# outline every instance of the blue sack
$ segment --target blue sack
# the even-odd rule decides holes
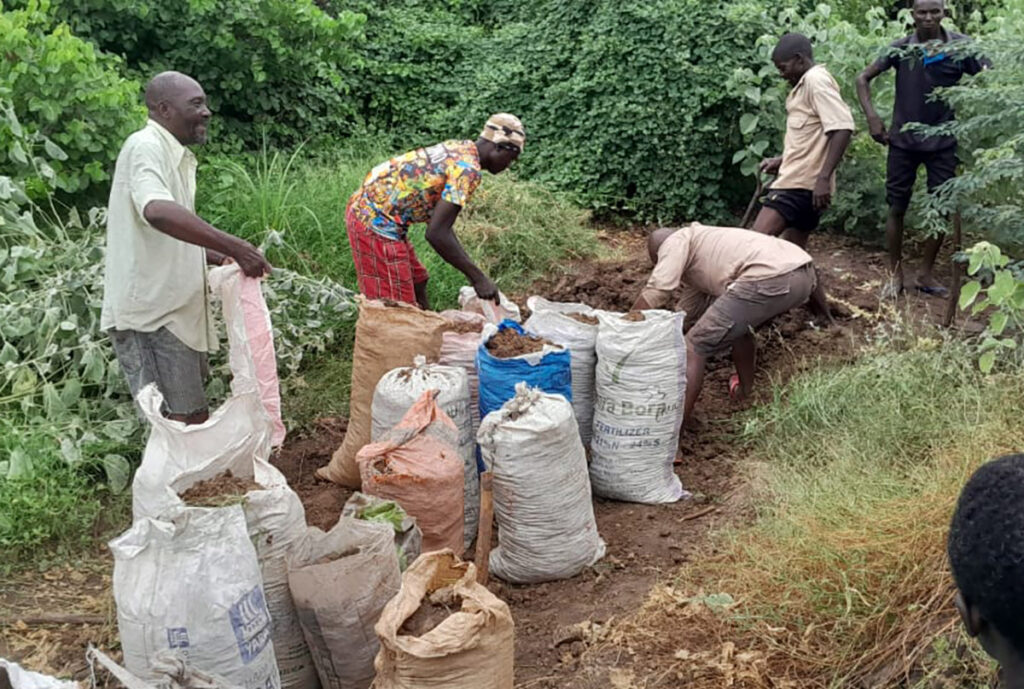
[[[570,404],[572,400],[571,377],[571,355],[567,349],[545,354],[538,353],[515,358],[503,359],[492,356],[486,346],[486,340],[482,340],[476,355],[476,365],[479,378],[479,405],[481,421],[489,413],[498,409],[515,396],[515,385],[524,381],[532,387],[540,388],[545,393],[562,395]],[[519,324],[511,320],[504,320],[498,327],[498,332],[511,328],[522,335],[526,332]]]

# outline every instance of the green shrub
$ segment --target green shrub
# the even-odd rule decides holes
[[[730,207],[742,203],[729,179],[733,167],[728,156],[739,144],[739,98],[723,87],[735,69],[757,63],[754,40],[766,30],[764,10],[756,3],[710,3],[689,0],[566,2],[535,0],[524,5],[496,30],[481,51],[478,69],[455,114],[461,132],[477,129],[491,112],[506,111],[520,115],[527,131],[527,146],[520,163],[524,176],[565,189],[599,212],[635,212],[644,218],[722,220]]]
[[[360,87],[356,79],[359,59],[353,50],[359,36],[362,16],[343,11],[334,19],[323,12],[310,0],[110,0],[102,3],[89,0],[53,0],[57,16],[70,24],[76,33],[92,41],[104,51],[122,55],[130,69],[144,81],[161,70],[174,69],[191,75],[205,87],[215,116],[212,140],[221,144],[245,144],[256,148],[264,131],[274,143],[291,143],[321,135],[339,136],[352,132],[359,122],[355,94]]]
[[[138,83],[120,76],[118,59],[100,53],[89,43],[74,36],[65,24],[53,25],[47,14],[48,2],[31,0],[23,10],[0,12],[0,95],[11,107],[17,121],[0,127],[0,165],[25,181],[28,193],[36,199],[46,197],[51,186],[70,194],[78,193],[108,178],[123,139],[144,120],[140,103]],[[34,151],[27,150],[14,134],[11,126],[20,126],[24,133],[46,147],[49,159],[43,167],[32,162]]]

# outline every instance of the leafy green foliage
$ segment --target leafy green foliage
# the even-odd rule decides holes
[[[764,10],[752,3],[706,3],[695,0],[676,0],[576,3],[535,0],[494,30],[486,46],[471,88],[466,89],[457,116],[463,130],[476,130],[490,112],[507,111],[521,116],[527,131],[527,147],[520,162],[524,175],[568,190],[599,212],[634,212],[649,219],[722,219],[730,204],[727,179],[732,166],[728,153],[739,144],[739,97],[721,88],[733,70],[757,61],[753,40],[766,30]]]
[[[88,38],[106,52],[123,55],[128,66],[144,80],[164,69],[175,69],[195,77],[205,87],[215,116],[211,140],[257,146],[263,131],[276,143],[289,143],[320,135],[342,136],[353,131],[358,119],[355,97],[359,59],[353,49],[360,32],[362,16],[345,10],[330,18],[310,0],[115,0],[99,3],[88,0],[53,0],[56,15],[71,26],[77,35]]]
[[[1018,338],[1024,325],[1024,267],[1019,263],[1012,264],[997,246],[983,240],[965,252],[969,259],[967,273],[975,278],[964,285],[960,293],[959,307],[964,310],[971,308],[974,316],[988,312],[988,321],[979,343],[979,367],[985,373],[991,372],[1000,352],[1015,351],[1018,347]]]
[[[124,78],[119,73],[119,59],[100,53],[89,43],[72,35],[66,25],[53,23],[47,14],[48,0],[31,0],[23,10],[0,12],[0,95],[5,102],[4,112],[0,112],[0,165],[25,181],[27,193],[37,199],[45,197],[51,187],[70,194],[78,193],[107,179],[123,139],[143,120],[138,83]],[[33,160],[37,150],[46,152],[46,161]]]

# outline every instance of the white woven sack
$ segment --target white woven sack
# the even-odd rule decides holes
[[[628,322],[619,314],[598,312],[599,332],[597,341],[596,394],[590,473],[594,494],[612,499],[649,504],[674,502],[687,495],[673,469],[682,421],[685,388],[686,350],[682,330],[684,314],[658,310],[643,311],[645,321]]]
[[[464,311],[483,315],[490,323],[499,324],[506,319],[510,319],[521,323],[521,312],[518,306],[499,291],[498,296],[498,304],[491,300],[480,299],[472,286],[464,286],[460,288],[459,297],[460,308]]]
[[[140,519],[128,531],[108,544],[114,556],[113,589],[126,670],[143,679],[160,680],[156,662],[162,651],[175,650],[187,653],[189,661],[196,669],[220,676],[234,686],[279,689],[281,685],[271,634],[271,621],[255,551],[248,534],[245,517],[240,505],[217,508],[184,508],[170,520]]]
[[[480,423],[479,408],[479,381],[476,366],[476,356],[481,340],[481,332],[461,333],[447,330],[442,335],[439,364],[461,368],[466,372],[470,395],[470,415],[472,423],[472,436],[475,440]],[[481,327],[488,322],[483,315],[461,311],[447,310],[441,312],[441,316],[454,323],[472,323]]]
[[[571,318],[569,314],[595,315],[595,310],[582,303],[551,302],[538,296],[531,296],[526,303],[532,314],[523,327],[530,332],[565,346],[570,351],[572,375],[572,404],[583,446],[588,449],[591,443],[595,396],[596,344],[598,325],[591,325]]]
[[[493,474],[494,505],[498,528],[498,547],[490,554],[490,569],[497,576],[512,583],[533,583],[573,577],[605,555],[605,544],[599,536],[593,510],[587,462],[570,404],[560,395],[547,394],[524,383],[518,383],[515,397],[482,421],[478,438],[485,464]]]
[[[427,363],[424,356],[416,356],[413,366],[394,369],[383,376],[375,388],[372,404],[371,442],[378,442],[397,424],[427,389],[438,390],[437,403],[452,420],[458,430],[458,453],[464,467],[464,546],[469,547],[475,537],[479,515],[479,479],[477,471],[471,409],[471,400],[466,372],[462,368]]]

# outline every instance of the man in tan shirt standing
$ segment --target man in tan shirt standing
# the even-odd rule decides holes
[[[713,300],[687,333],[687,381],[684,404],[684,419],[688,419],[702,388],[707,357],[731,348],[737,373],[730,380],[730,396],[737,400],[746,397],[752,388],[755,366],[755,344],[753,329],[775,316],[806,303],[814,291],[817,281],[810,255],[792,242],[738,228],[712,227],[694,223],[680,229],[658,229],[649,236],[648,247],[654,270],[633,308],[639,310],[663,307],[677,288],[683,286],[682,309],[695,318],[702,305]]]
[[[805,248],[809,234],[818,227],[821,214],[829,207],[835,188],[835,172],[849,144],[854,128],[854,121],[850,109],[843,100],[837,83],[824,66],[815,64],[809,38],[799,34],[785,34],[773,52],[772,59],[781,76],[794,86],[786,100],[787,118],[783,155],[761,161],[762,172],[779,175],[770,189],[753,226],[756,231],[784,238]]]
[[[216,347],[207,304],[206,263],[219,264],[234,260],[249,277],[258,277],[270,272],[271,266],[253,244],[212,227],[194,213],[196,159],[187,146],[205,143],[210,115],[204,91],[196,81],[178,72],[164,72],[152,78],[144,93],[149,116],[146,126],[128,137],[117,158],[108,207],[104,297],[100,327],[110,335],[116,355],[134,397],[148,384],[155,382],[164,399],[162,411],[166,417],[189,424],[203,423],[208,416],[204,387],[207,351]]]

